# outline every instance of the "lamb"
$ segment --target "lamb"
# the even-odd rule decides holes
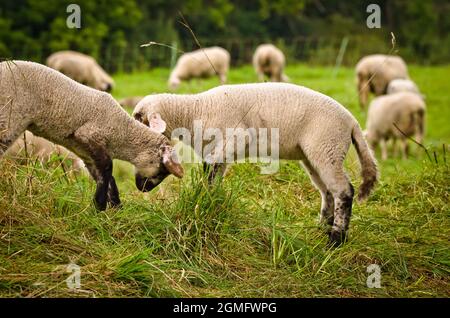
[[[43,138],[35,136],[30,131],[25,131],[25,136],[19,137],[11,147],[6,151],[5,155],[16,159],[23,158],[26,156],[37,158],[42,163],[49,161],[52,155],[56,154],[72,161],[72,170],[78,172],[83,171],[85,168],[83,161],[73,153],[61,146],[54,144]]]
[[[130,107],[134,108],[136,106],[138,102],[139,102],[144,98],[141,96],[133,96],[131,97],[127,97],[120,100],[119,99],[119,104],[123,107]]]
[[[271,82],[288,82],[289,78],[284,74],[285,61],[285,57],[282,51],[273,45],[271,44],[262,44],[257,47],[253,56],[253,65],[259,81],[263,81],[265,76],[269,77]]]
[[[154,132],[128,115],[109,94],[82,85],[52,69],[36,63],[23,61],[10,61],[0,63],[0,158],[25,130],[63,146],[73,152],[84,161],[86,167],[97,184],[94,202],[97,209],[105,210],[108,202],[113,207],[120,206],[119,193],[112,172],[114,158],[127,161],[135,165],[136,187],[142,191],[149,191],[171,173],[178,177],[183,175],[183,168],[177,161],[174,151],[167,138]]]
[[[83,84],[99,90],[109,92],[114,88],[114,81],[92,57],[75,51],[59,51],[49,56],[46,61],[46,65],[62,73],[76,81]]]
[[[395,79],[409,79],[408,70],[406,64],[402,58],[398,56],[376,54],[374,55],[369,55],[361,59],[356,66],[356,73],[357,87],[359,95],[359,100],[361,108],[363,108],[367,105],[369,92],[373,92],[377,97],[386,93],[389,82]]]
[[[412,81],[408,79],[395,79],[391,81],[390,81],[387,88],[387,94],[391,94],[403,91],[408,91],[413,93],[420,94],[420,92],[416,84]]]
[[[426,106],[424,101],[420,95],[410,92],[400,92],[378,97],[372,101],[369,107],[365,134],[370,145],[374,150],[379,143],[381,148],[383,161],[388,158],[387,143],[389,139],[393,139],[393,145],[394,149],[397,138],[401,140],[403,158],[407,158],[408,152],[408,144],[407,137],[415,136],[417,142],[422,143],[425,129],[425,116]]]
[[[378,178],[376,162],[364,138],[358,123],[351,113],[336,101],[327,96],[304,87],[285,83],[258,83],[254,84],[230,85],[220,86],[202,93],[189,95],[161,94],[147,96],[134,108],[133,117],[169,137],[178,128],[183,127],[192,133],[196,121],[200,119],[203,128],[219,129],[223,136],[226,129],[279,128],[279,159],[301,160],[312,181],[319,190],[322,196],[321,219],[322,223],[332,226],[330,233],[330,243],[337,245],[345,241],[350,219],[354,190],[343,168],[344,159],[351,143],[355,145],[361,163],[363,182],[359,191],[359,200],[368,196]],[[228,164],[214,159],[220,157],[223,152],[222,144],[215,139],[208,144],[210,152],[202,155],[206,148],[200,149],[199,155],[212,165],[210,172],[224,175]],[[260,137],[250,134],[246,142],[247,149]],[[226,146],[228,140],[223,140]]]
[[[175,67],[171,72],[168,83],[170,89],[174,90],[177,89],[180,84],[183,80],[187,81],[193,78],[207,78],[216,75],[219,77],[221,84],[226,84],[230,61],[230,54],[225,49],[215,46],[208,48],[204,48],[187,53],[184,54],[179,58]]]

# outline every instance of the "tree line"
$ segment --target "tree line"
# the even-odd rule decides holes
[[[362,55],[378,52],[388,53],[391,49],[391,31],[396,35],[396,52],[412,63],[427,64],[448,63],[450,58],[450,2],[443,0],[424,1],[420,0],[360,0],[350,1],[328,0],[181,0],[76,0],[81,9],[81,28],[68,29],[66,22],[69,13],[65,10],[74,0],[2,0],[0,6],[0,58],[28,59],[43,62],[48,55],[59,50],[72,49],[92,55],[110,71],[127,71],[154,66],[169,66],[173,57],[172,50],[163,46],[140,48],[141,44],[151,41],[177,47],[178,51],[188,51],[198,46],[197,41],[203,46],[219,44],[231,51],[234,64],[247,63],[254,47],[260,42],[274,42],[286,51],[288,60],[310,61],[325,64],[333,63],[343,39],[347,37],[349,43],[343,62],[351,65]],[[381,28],[369,29],[365,23],[370,13],[365,11],[370,3],[377,3],[381,10]]]

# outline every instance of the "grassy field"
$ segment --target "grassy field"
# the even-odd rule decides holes
[[[320,197],[297,162],[283,162],[279,173],[274,175],[260,175],[258,166],[249,164],[235,165],[225,180],[208,189],[199,166],[189,165],[183,181],[170,177],[151,193],[141,193],[135,188],[132,168],[128,163],[115,162],[114,174],[121,192],[123,208],[97,213],[90,202],[96,185],[86,177],[66,175],[56,159],[45,167],[32,162],[18,163],[5,159],[0,161],[0,297],[158,297],[178,296],[191,297],[423,297],[450,296],[450,178],[449,173],[450,113],[449,66],[441,67],[410,66],[410,74],[425,95],[428,109],[425,145],[429,149],[431,161],[422,149],[406,160],[395,158],[380,163],[381,181],[367,202],[354,204],[349,241],[339,249],[327,249],[327,235],[317,226]],[[330,95],[350,110],[364,127],[366,114],[359,109],[352,69],[343,68],[334,79],[332,68],[291,65],[286,70],[292,81]],[[117,98],[166,91],[168,69],[157,69],[147,73],[115,75],[117,87],[113,94]],[[68,263],[76,263],[81,269],[81,289],[77,291],[68,290],[65,280],[71,274],[66,271]],[[253,82],[256,77],[250,65],[230,71],[230,83]],[[381,288],[368,288],[366,284],[369,264],[378,264],[381,269]],[[355,187],[360,183],[358,162],[352,147],[346,162],[347,169]],[[198,92],[219,84],[217,78],[182,85],[180,92]]]

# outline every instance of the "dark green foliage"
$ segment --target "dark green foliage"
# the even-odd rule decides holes
[[[228,0],[199,0],[177,1],[148,0],[77,1],[81,8],[81,29],[67,29],[66,24],[66,8],[71,0],[2,0],[0,6],[0,58],[28,59],[41,62],[52,52],[64,49],[73,49],[95,56],[108,71],[129,71],[155,65],[169,66],[171,54],[170,49],[162,47],[140,48],[141,44],[153,41],[167,44],[178,43],[178,48],[185,51],[197,48],[197,44],[189,30],[182,23],[181,12],[203,46],[222,45],[232,52],[233,63],[247,63],[256,45],[265,41],[271,41],[281,45],[287,51],[288,59],[334,64],[341,40],[348,35],[351,40],[343,63],[353,65],[362,55],[378,52],[386,53],[391,49],[390,32],[396,33],[398,53],[405,57],[407,61],[423,64],[449,62],[450,50],[450,26],[449,22],[450,4],[446,1],[395,1],[385,0],[377,2],[382,8],[382,29],[367,29],[366,24],[366,8],[371,0],[345,1],[285,0],[279,1],[257,0],[246,1]]]

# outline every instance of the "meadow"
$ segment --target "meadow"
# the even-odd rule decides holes
[[[354,204],[348,243],[339,248],[328,248],[326,234],[318,225],[320,195],[297,162],[282,162],[279,174],[261,175],[257,165],[247,163],[234,165],[225,179],[208,188],[200,165],[186,165],[186,176],[181,180],[170,177],[150,193],[141,193],[135,187],[131,164],[116,161],[114,171],[123,202],[121,209],[97,213],[91,201],[96,185],[86,176],[76,176],[65,173],[57,157],[44,167],[30,159],[19,163],[6,159],[0,160],[0,297],[427,297],[450,297],[450,155],[450,92],[448,82],[450,66],[429,67],[411,65],[410,74],[426,97],[427,108],[427,125],[424,145],[428,152],[413,146],[409,159],[391,158],[383,162],[379,160],[381,179],[374,192],[366,202]],[[364,127],[367,113],[359,108],[353,69],[343,68],[333,77],[333,68],[297,64],[288,66],[286,73],[294,83],[306,86],[331,96],[349,109]],[[168,69],[155,69],[148,72],[115,75],[116,87],[112,95],[117,98],[167,91]],[[251,66],[244,66],[230,70],[229,83],[255,82],[257,78]],[[182,84],[179,93],[199,92],[218,85],[219,81],[214,78]],[[66,286],[67,267],[72,262],[81,267],[81,289],[71,290]],[[359,164],[352,147],[346,161],[346,167],[355,187],[360,184]],[[378,264],[381,270],[381,288],[367,288],[367,266]]]

